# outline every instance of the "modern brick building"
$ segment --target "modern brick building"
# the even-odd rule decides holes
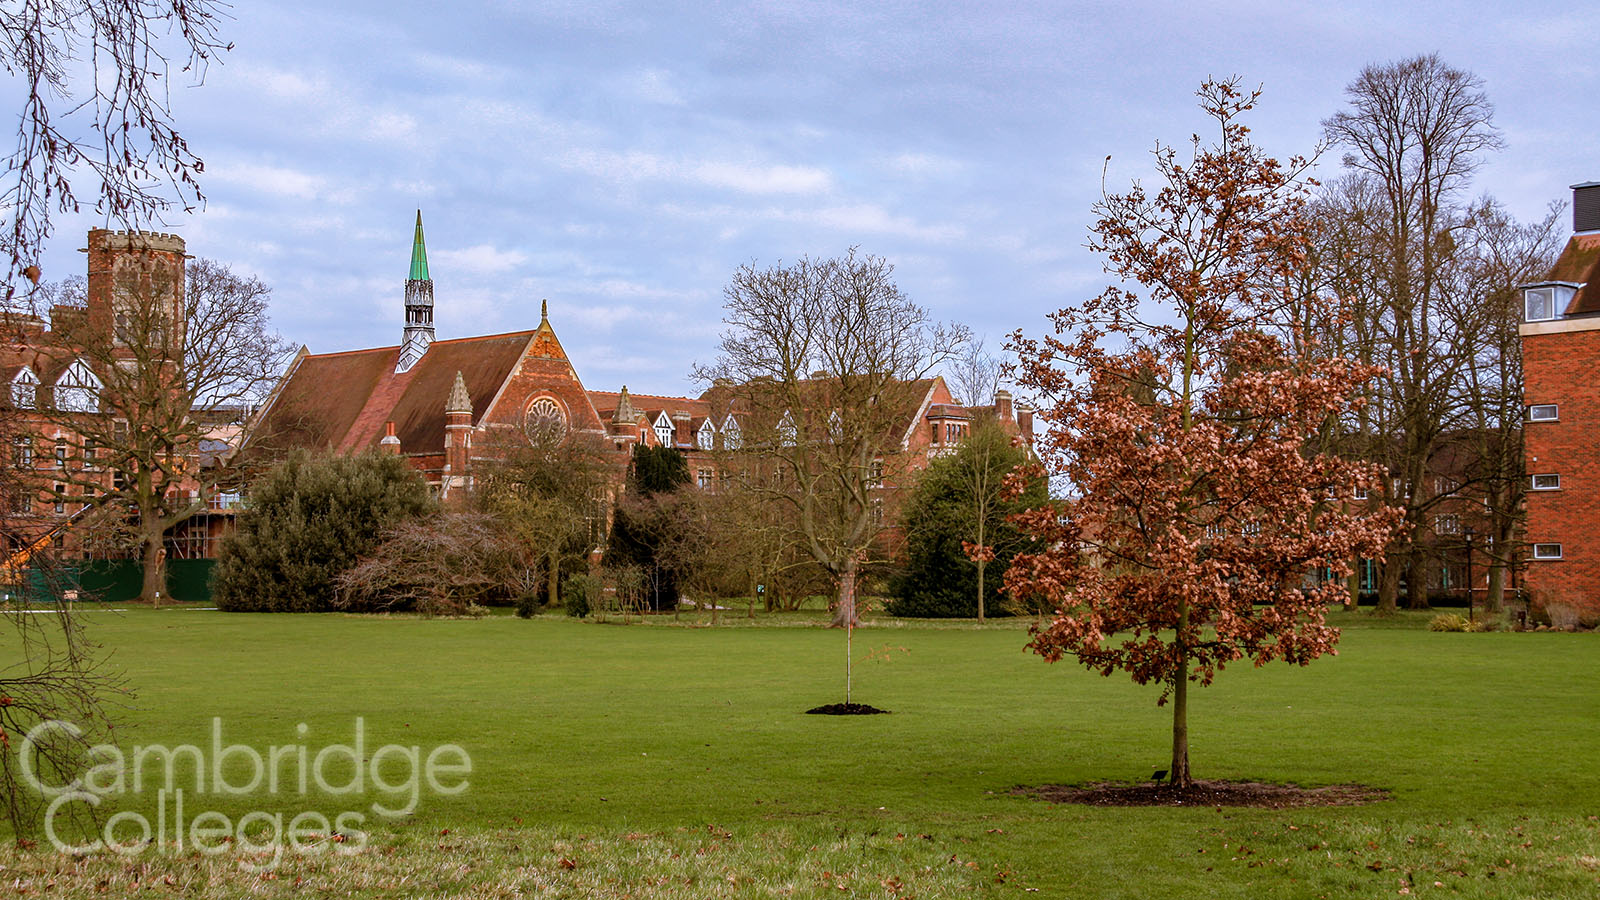
[[[1600,260],[1600,183],[1591,182],[1573,186],[1574,234],[1545,280],[1523,286],[1524,321],[1520,328],[1524,368],[1525,464],[1530,481],[1527,503],[1527,540],[1530,554],[1525,583],[1535,604],[1563,603],[1594,614],[1600,612],[1600,392],[1595,385],[1600,373]]]

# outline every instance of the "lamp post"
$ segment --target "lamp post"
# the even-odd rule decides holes
[[[1469,525],[1464,528],[1466,547],[1466,583],[1469,614],[1469,622],[1475,622],[1474,594],[1473,596],[1474,586],[1472,566],[1473,552],[1473,538],[1475,534],[1475,529]]]

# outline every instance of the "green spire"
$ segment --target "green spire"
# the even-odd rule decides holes
[[[409,280],[416,280],[425,281],[430,280],[426,255],[421,214],[419,209],[417,213],[414,241]]]

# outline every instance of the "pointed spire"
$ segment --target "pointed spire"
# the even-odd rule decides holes
[[[425,281],[430,280],[426,255],[423,228],[420,208],[417,212],[414,237],[414,241],[409,280]]]
[[[446,414],[455,413],[465,413],[470,415],[473,411],[470,397],[462,373],[457,371],[454,384],[447,400],[445,410]]]
[[[631,402],[627,387],[623,385],[621,389],[613,417],[614,422],[634,423],[637,419],[638,415]]]

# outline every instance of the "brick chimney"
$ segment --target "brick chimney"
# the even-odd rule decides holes
[[[691,432],[691,426],[692,418],[690,414],[685,412],[675,412],[670,415],[674,425],[674,444],[680,446],[693,444],[693,436]]]
[[[384,437],[380,441],[380,452],[390,455],[400,455],[401,451],[400,442],[395,432],[395,423],[391,420],[386,423],[386,432]]]
[[[1016,413],[1019,433],[1031,444],[1033,440],[1033,408],[1026,404],[1018,404]]]
[[[995,391],[994,400],[995,414],[1000,421],[1013,421],[1013,398],[1009,391],[1002,389]]]

